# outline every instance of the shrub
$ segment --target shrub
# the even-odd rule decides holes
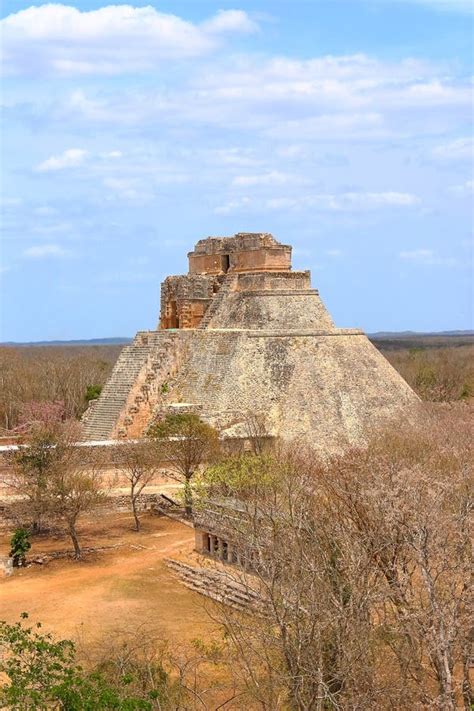
[[[26,554],[31,547],[30,536],[29,532],[23,528],[17,528],[12,535],[10,542],[11,549],[9,555],[13,558],[13,567],[20,567],[25,565],[26,559]]]

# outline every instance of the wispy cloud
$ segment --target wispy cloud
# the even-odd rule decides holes
[[[35,246],[28,248],[23,251],[23,256],[28,259],[62,258],[72,256],[72,252],[57,244],[51,243],[52,244],[47,244]]]
[[[305,181],[299,176],[273,170],[262,174],[246,175],[235,176],[232,181],[232,184],[237,187],[246,187],[264,185],[262,186],[271,185],[297,184]]]
[[[150,187],[145,187],[139,179],[127,177],[108,177],[103,180],[103,185],[106,189],[106,200],[124,200],[131,203],[144,204],[148,203],[154,199],[154,194]]]
[[[94,154],[84,149],[77,148],[65,149],[61,154],[51,156],[34,167],[35,172],[48,172],[81,167],[87,164],[97,168],[114,163],[123,156],[122,152],[117,150],[96,153]]]
[[[231,200],[224,204],[218,206],[213,209],[214,213],[218,215],[226,215],[235,212],[247,209],[252,206],[252,201],[250,197],[246,196]]]
[[[311,209],[332,212],[343,212],[375,210],[386,208],[410,208],[420,204],[421,200],[418,196],[408,193],[389,191],[385,192],[356,192],[309,194],[292,197],[285,196],[262,198],[251,197],[247,196],[230,200],[213,211],[219,214],[227,214],[245,209],[254,211],[283,210],[297,210]]]
[[[449,187],[449,192],[454,195],[461,197],[471,196],[474,195],[474,180],[467,180],[465,183]]]
[[[74,168],[83,165],[87,156],[87,151],[76,148],[66,149],[62,154],[52,156],[38,164],[34,169],[38,172],[47,172],[61,170],[68,168]]]
[[[57,209],[52,207],[48,205],[42,205],[37,207],[33,210],[34,214],[44,217],[50,217],[57,214]]]
[[[434,147],[431,154],[436,158],[445,161],[470,160],[471,162],[474,158],[474,139],[471,137],[464,137],[455,139]]]
[[[292,198],[271,198],[265,202],[268,209],[298,209],[311,207],[331,211],[372,210],[387,207],[412,207],[421,203],[420,198],[413,194],[390,191],[385,192],[348,192],[337,194],[328,193],[314,194]]]
[[[99,284],[112,286],[117,285],[134,285],[132,284],[147,282],[155,279],[155,274],[150,272],[127,270],[129,271],[110,272],[99,275],[94,279],[95,283]]]
[[[412,250],[399,252],[399,256],[401,259],[415,264],[427,266],[444,266],[448,267],[457,266],[458,263],[456,259],[452,257],[440,257],[434,250],[425,248],[420,248]]]
[[[456,77],[451,66],[410,59],[392,62],[361,54],[336,56],[324,56],[306,60],[267,57],[258,55],[237,56],[230,62],[222,56],[213,64],[196,60],[185,81],[169,81],[156,69],[160,80],[156,86],[143,85],[132,90],[117,86],[106,92],[98,92],[91,88],[75,88],[48,108],[44,120],[52,120],[56,126],[71,122],[81,127],[92,126],[108,131],[125,126],[150,131],[175,132],[180,130],[205,131],[218,128],[228,132],[244,131],[274,145],[274,156],[284,157],[284,149],[298,141],[297,153],[303,158],[308,155],[308,145],[362,141],[366,143],[413,139],[420,135],[437,137],[450,130],[459,118],[460,126],[470,109],[472,85],[467,77]],[[252,166],[261,164],[262,154],[254,146],[243,150],[221,151],[222,163]],[[464,152],[466,146],[459,144],[452,151]],[[443,147],[433,156],[441,159]],[[286,157],[292,159],[292,150]]]
[[[0,208],[4,209],[8,209],[20,207],[22,204],[22,199],[17,197],[0,196]]]

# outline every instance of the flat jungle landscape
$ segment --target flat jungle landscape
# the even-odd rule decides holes
[[[26,402],[40,400],[64,402],[68,416],[80,417],[87,407],[89,401],[97,396],[109,376],[124,344],[95,344],[87,345],[80,341],[78,345],[0,345],[0,427],[7,431],[18,426],[21,407]],[[452,335],[436,334],[389,334],[370,337],[373,343],[423,400],[437,402],[462,400],[474,396],[474,333]]]

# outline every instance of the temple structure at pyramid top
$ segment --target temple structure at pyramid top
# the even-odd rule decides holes
[[[310,271],[293,271],[291,265],[291,246],[280,243],[269,233],[239,233],[231,237],[211,237],[199,241],[188,255],[189,269],[187,274],[167,277],[162,285],[159,321],[156,331],[139,332],[131,345],[124,347],[108,382],[86,415],[84,425],[86,440],[142,437],[152,422],[171,412],[194,411],[218,429],[225,438],[242,438],[250,415],[259,414],[269,437],[308,439],[315,447],[332,450],[364,440],[375,427],[416,405],[419,400],[406,383],[359,329],[337,329],[315,288],[311,288]]]
[[[159,329],[224,328],[279,329],[284,328],[328,328],[333,325],[319,298],[317,290],[310,288],[310,271],[291,271],[291,246],[281,244],[269,233],[239,233],[232,237],[212,237],[198,241],[194,250],[188,254],[189,270],[187,275],[169,277],[162,283]]]

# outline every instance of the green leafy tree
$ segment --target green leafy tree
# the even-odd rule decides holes
[[[13,560],[13,567],[19,567],[24,566],[26,561],[26,553],[31,549],[30,534],[25,528],[17,528],[14,532],[11,538],[10,545],[11,547],[9,555]]]
[[[7,708],[13,711],[48,711],[52,710],[83,711],[113,710],[120,711],[149,711],[174,708],[168,704],[174,692],[168,676],[160,663],[147,668],[147,683],[143,684],[140,664],[135,663],[122,664],[120,671],[110,660],[91,672],[85,671],[76,661],[74,644],[69,640],[55,640],[51,634],[42,632],[40,622],[33,626],[26,626],[24,622],[29,616],[23,612],[22,621],[12,624],[0,621],[0,708]]]
[[[182,482],[184,486],[184,499],[186,515],[191,516],[192,512],[193,499],[191,482],[192,478],[204,462],[212,461],[216,457],[219,450],[219,439],[218,432],[208,424],[201,420],[197,414],[191,413],[170,414],[164,419],[152,425],[148,434],[158,442],[160,459],[164,461],[168,468],[169,475],[177,480]]]
[[[76,670],[74,666],[74,647],[71,642],[64,640],[57,642],[48,634],[44,635],[39,632],[41,625],[37,623],[36,628],[26,627],[20,622],[11,625],[1,621],[0,626],[0,673],[6,680],[0,688],[0,706],[15,710],[65,708],[58,703],[68,686],[72,691],[76,681]],[[25,613],[21,616],[26,619]]]
[[[98,399],[101,393],[102,389],[102,385],[96,385],[88,385],[86,389],[85,398],[85,399],[88,403],[93,400]]]

